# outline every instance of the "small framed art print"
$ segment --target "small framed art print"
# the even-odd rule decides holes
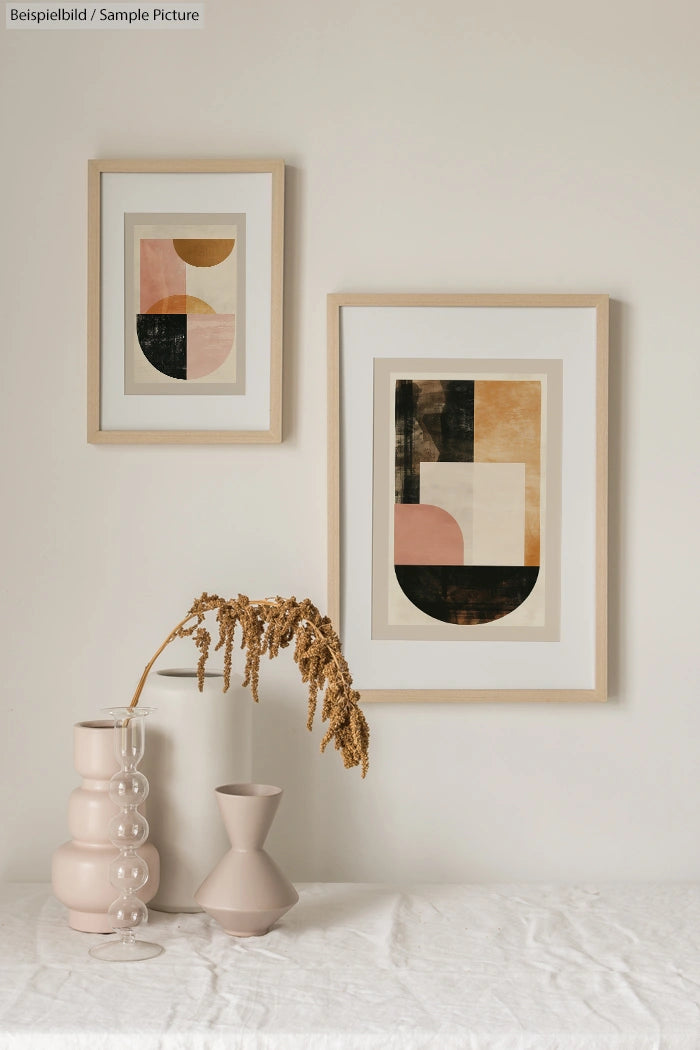
[[[96,443],[175,443],[280,442],[281,426],[284,166],[283,161],[209,161],[91,160],[89,168],[88,371],[88,441]]]

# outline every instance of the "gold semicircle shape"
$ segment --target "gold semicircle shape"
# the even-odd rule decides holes
[[[235,239],[193,238],[174,239],[173,244],[175,251],[180,258],[188,264],[197,267],[209,267],[217,265],[225,260],[232,253],[235,243]]]
[[[196,297],[183,294],[169,296],[154,303],[145,313],[152,314],[215,314],[216,312],[211,306],[204,301]]]

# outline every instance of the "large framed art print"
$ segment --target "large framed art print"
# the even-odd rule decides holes
[[[329,372],[329,610],[340,631],[344,650],[363,700],[606,700],[607,632],[607,413],[608,297],[603,295],[333,295],[328,298]]]
[[[88,441],[96,443],[165,443],[280,442],[281,434],[284,165],[281,160],[261,161],[205,160],[200,161],[96,160],[89,161],[88,268]]]

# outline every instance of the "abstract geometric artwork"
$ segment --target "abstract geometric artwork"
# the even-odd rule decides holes
[[[485,372],[483,362],[379,360],[375,361],[375,442],[377,474],[381,477],[389,455],[392,465],[390,494],[375,488],[375,558],[373,638],[463,638],[478,629],[482,638],[522,637],[556,639],[558,631],[558,516],[560,479],[557,475],[555,448],[560,414],[560,362],[490,361]]]
[[[284,233],[285,163],[280,159],[232,158],[126,159],[88,160],[87,375],[87,441],[94,444],[276,444],[282,441]]]
[[[215,395],[244,393],[245,214],[210,215],[206,214],[126,214],[124,218],[126,246],[125,394],[174,394]]]
[[[328,582],[328,605],[363,702],[603,701],[607,699],[607,397],[609,300],[605,294],[347,293],[328,295]]]
[[[499,619],[523,603],[533,589],[539,572],[540,518],[540,433],[541,399],[540,382],[484,380],[403,380],[396,381],[396,468],[394,564],[399,585],[410,602],[439,621],[461,624],[479,624]],[[426,551],[424,545],[434,529],[434,515],[438,511],[449,519],[454,536],[441,551]]]

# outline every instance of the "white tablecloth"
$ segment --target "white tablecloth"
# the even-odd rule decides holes
[[[105,938],[69,930],[63,909],[43,884],[0,887],[0,1049],[74,1050],[412,1050],[687,1050],[700,1048],[700,885],[532,886],[301,884],[300,901],[266,937],[243,940],[231,939],[204,914],[168,916],[154,912],[142,935],[166,947],[162,956],[142,963],[104,963],[88,957],[87,948]]]

